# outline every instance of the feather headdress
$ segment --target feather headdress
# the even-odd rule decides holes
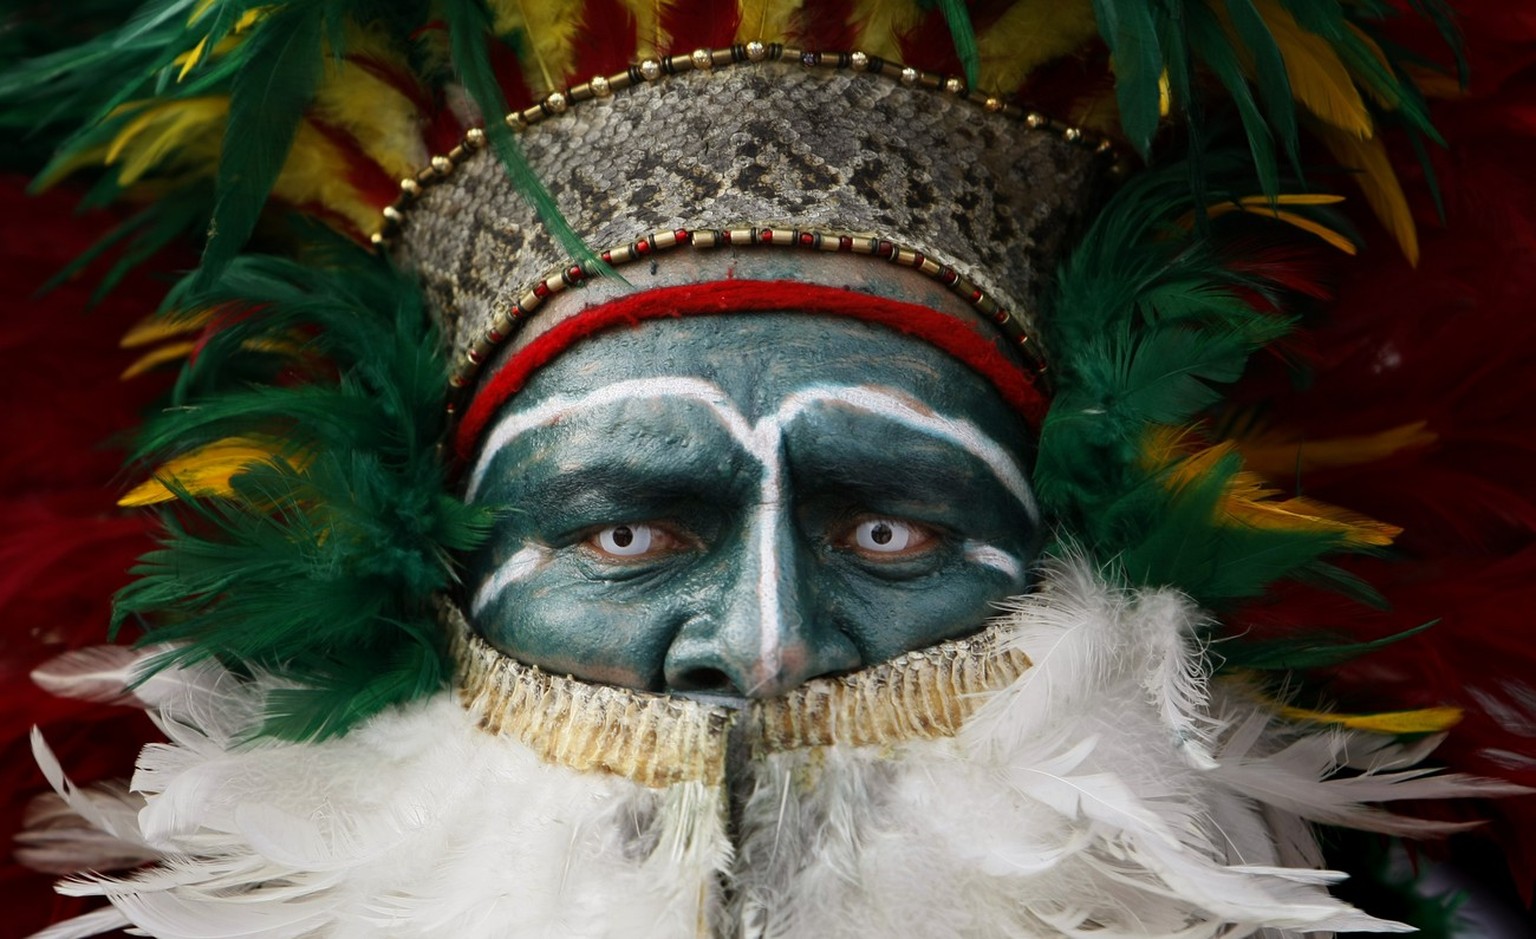
[[[254,734],[301,740],[342,735],[377,713],[441,689],[449,671],[431,597],[454,588],[453,554],[477,544],[492,519],[452,495],[445,453],[447,373],[473,344],[440,337],[415,276],[387,252],[414,194],[482,145],[557,248],[586,278],[622,273],[558,197],[518,128],[564,107],[601,77],[759,42],[897,64],[995,111],[1013,109],[1071,141],[1103,140],[1119,180],[1034,298],[1051,391],[1033,479],[1059,538],[1056,554],[1086,550],[1128,588],[1173,588],[1221,616],[1198,627],[1221,669],[1288,701],[1310,723],[1429,735],[1462,720],[1476,735],[1443,751],[1462,768],[1536,784],[1517,665],[1533,655],[1524,627],[1472,610],[1484,582],[1515,596],[1529,573],[1531,455],[1522,435],[1479,408],[1531,399],[1518,354],[1474,347],[1472,336],[1517,335],[1531,193],[1501,152],[1437,154],[1446,128],[1475,141],[1524,104],[1531,23],[1468,10],[1473,64],[1489,58],[1494,77],[1469,81],[1453,19],[1445,4],[1278,0],[958,3],[950,0],[441,2],[152,0],[130,11],[103,1],[80,20],[95,35],[67,46],[82,24],[12,30],[5,39],[24,60],[0,77],[0,122],[60,143],[36,177],[38,187],[85,179],[85,206],[125,205],[124,215],[64,276],[112,255],[99,292],[120,295],[136,267],[201,236],[201,257],[124,341],[139,355],[125,370],[176,377],[134,439],[127,505],[157,507],[163,532],[117,597],[114,621],[168,647],[161,666],[215,659],[231,670],[279,676]],[[1499,192],[1504,184],[1507,241],[1495,247],[1479,221]],[[107,515],[101,530],[141,535],[143,514]],[[1437,207],[1452,226],[1419,241]],[[1355,255],[1369,241],[1355,274],[1328,255]],[[1442,331],[1452,309],[1477,328]],[[1467,99],[1434,109],[1432,94]]]

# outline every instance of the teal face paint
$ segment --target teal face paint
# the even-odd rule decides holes
[[[480,633],[505,653],[548,670],[647,690],[776,695],[811,677],[864,667],[981,626],[995,602],[1024,590],[1039,538],[1039,522],[1027,479],[1030,433],[987,383],[964,365],[920,341],[863,323],[785,313],[652,321],[585,340],[539,372],[491,427],[470,477],[469,497],[512,509],[469,568],[470,615]]]

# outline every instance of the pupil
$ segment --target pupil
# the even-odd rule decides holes
[[[877,522],[871,530],[870,537],[874,543],[882,545],[889,543],[893,536],[893,530],[886,522]]]
[[[612,537],[612,541],[616,546],[622,548],[627,547],[633,542],[633,533],[629,526],[618,526],[613,530]]]

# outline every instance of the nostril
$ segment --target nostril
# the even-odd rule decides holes
[[[680,691],[698,691],[739,693],[730,678],[722,671],[712,668],[701,667],[685,670],[671,681],[671,690]]]

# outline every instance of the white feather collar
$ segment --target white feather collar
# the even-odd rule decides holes
[[[42,866],[83,870],[115,857],[157,856],[156,865],[117,877],[82,873],[62,883],[63,893],[107,896],[113,908],[61,927],[53,936],[89,936],[129,923],[156,937],[660,937],[1179,937],[1295,936],[1331,931],[1406,931],[1331,899],[1307,819],[1408,835],[1444,831],[1364,804],[1395,799],[1497,794],[1496,785],[1408,770],[1433,747],[1285,723],[1239,686],[1212,691],[1195,635],[1203,616],[1176,592],[1113,590],[1081,562],[1059,565],[1036,593],[1023,597],[965,654],[940,659],[1008,678],[987,694],[960,683],[955,725],[938,734],[900,733],[823,746],[762,746],[722,785],[723,755],[657,776],[604,771],[559,746],[529,746],[525,739],[560,740],[561,710],[486,718],[484,695],[469,694],[473,712],[448,693],[380,716],[340,740],[237,746],[266,689],[207,666],[159,676],[138,689],[170,740],[144,749],[130,792],[73,789],[40,739],[35,750],[63,800],[95,830],[35,832],[25,853]],[[695,742],[723,739],[724,723],[702,704],[683,708]],[[611,734],[624,735],[623,706],[603,710]],[[652,764],[677,766],[658,744]],[[521,729],[481,727],[510,719]],[[541,721],[549,736],[524,733]]]

